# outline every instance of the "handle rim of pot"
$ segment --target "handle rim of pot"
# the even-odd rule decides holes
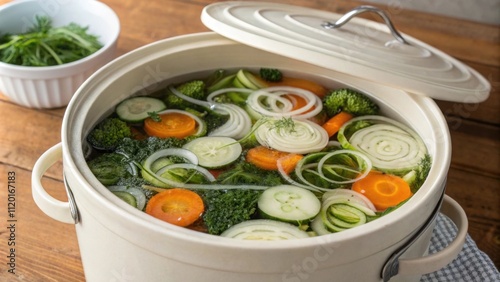
[[[389,259],[384,266],[384,269],[389,268],[394,268],[395,273],[383,272],[382,275],[383,281],[388,281],[392,276],[399,275],[420,275],[434,272],[443,268],[455,259],[461,251],[465,243],[468,230],[468,220],[464,210],[456,201],[447,195],[443,195],[442,205],[439,212],[440,212],[449,218],[456,226],[457,232],[453,241],[448,244],[449,245],[437,252],[423,257],[411,259],[399,259],[393,262]],[[410,246],[413,242],[409,242]]]
[[[48,216],[63,223],[74,224],[78,223],[78,213],[76,208],[72,199],[72,194],[67,185],[65,185],[69,201],[67,202],[61,201],[51,196],[42,185],[41,181],[46,171],[59,160],[62,158],[62,143],[58,143],[44,152],[36,162],[33,168],[32,175],[32,196],[37,206]]]

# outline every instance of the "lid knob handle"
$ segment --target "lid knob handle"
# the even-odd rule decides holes
[[[344,15],[334,23],[330,22],[326,22],[321,25],[327,29],[332,29],[339,28],[345,24],[351,19],[356,16],[362,13],[369,12],[373,12],[379,15],[384,21],[397,41],[404,44],[410,45],[402,36],[396,29],[393,24],[388,15],[382,10],[376,7],[372,6],[363,5],[356,8],[350,11]]]

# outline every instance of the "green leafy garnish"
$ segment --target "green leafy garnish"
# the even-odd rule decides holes
[[[280,130],[282,129],[287,131],[288,132],[294,132],[295,130],[295,124],[294,120],[290,117],[284,117],[274,122],[274,124],[272,128],[277,128],[275,129]]]
[[[160,115],[156,112],[147,112],[148,116],[154,121],[157,122],[161,122],[162,120]]]
[[[87,33],[88,27],[82,27],[74,23],[61,27],[53,28],[50,17],[36,17],[36,23],[28,32],[21,34],[7,34],[0,36],[0,61],[5,63],[26,66],[51,66],[64,64],[78,60],[90,55],[100,49],[102,45],[96,36]]]

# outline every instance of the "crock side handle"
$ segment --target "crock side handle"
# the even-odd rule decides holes
[[[74,206],[74,200],[71,191],[66,187],[69,201],[67,202],[60,201],[49,195],[42,185],[41,180],[46,171],[50,167],[62,158],[62,144],[58,143],[42,154],[33,167],[32,178],[32,195],[35,202],[40,209],[46,214],[52,218],[64,223],[75,224],[78,222],[78,213]]]
[[[388,281],[393,276],[397,274],[402,275],[419,275],[438,271],[447,265],[458,256],[464,245],[468,228],[468,222],[466,214],[460,205],[450,197],[444,194],[440,212],[448,217],[453,221],[457,228],[457,233],[454,240],[445,248],[433,254],[421,258],[411,259],[402,259],[396,258],[392,265],[389,260],[383,270],[382,277],[384,281]]]

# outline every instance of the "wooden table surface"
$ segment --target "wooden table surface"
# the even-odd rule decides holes
[[[447,53],[474,68],[490,81],[493,89],[488,101],[478,104],[467,104],[437,101],[447,119],[451,131],[453,155],[446,193],[459,202],[466,212],[469,220],[469,233],[480,249],[490,256],[499,268],[500,262],[500,85],[499,71],[500,67],[499,27],[399,9],[397,6],[378,6],[388,11],[399,30],[425,42]],[[0,93],[0,177],[2,185],[0,192],[0,281],[84,281],[84,276],[74,226],[53,220],[40,211],[32,199],[30,178],[33,165],[42,153],[60,141],[60,129],[65,108],[42,110],[24,108],[15,104]],[[200,21],[201,10],[207,4],[216,1],[202,0],[158,0],[142,1],[120,0],[103,0],[117,13],[121,21],[121,33],[118,45],[120,55],[152,42],[169,37],[208,30]],[[290,0],[286,1],[272,1],[319,8],[339,13],[344,13],[364,2],[341,0]],[[61,200],[66,200],[62,178],[62,164],[59,162],[47,171],[43,183],[51,195]],[[16,229],[14,233],[9,231],[7,220],[7,179],[13,172],[15,176]],[[15,275],[8,272],[9,239],[15,235]],[[367,17],[379,21],[376,17]],[[0,4],[8,2],[0,0]]]

